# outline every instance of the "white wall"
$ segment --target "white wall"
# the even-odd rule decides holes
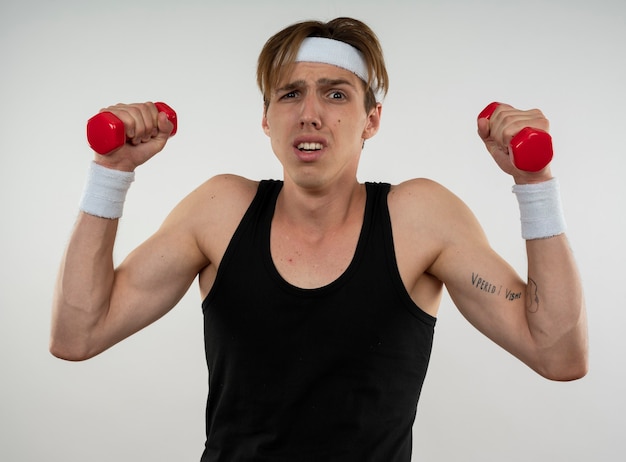
[[[213,173],[232,172],[255,178],[280,177],[280,169],[260,128],[261,102],[254,79],[256,57],[266,39],[281,28],[297,20],[348,15],[363,19],[377,31],[385,49],[392,89],[385,103],[382,132],[366,146],[360,179],[397,182],[415,176],[433,177],[461,196],[477,214],[495,247],[524,275],[526,261],[510,179],[497,170],[475,134],[475,116],[491,100],[505,101],[521,108],[541,107],[551,120],[556,153],[553,171],[560,178],[570,236],[584,279],[590,318],[591,371],[584,380],[564,384],[545,381],[477,333],[445,298],[438,323],[432,363],[424,388],[415,428],[415,459],[426,461],[561,461],[615,460],[624,454],[625,403],[624,268],[625,250],[624,187],[626,112],[626,4],[621,0],[462,1],[274,0],[263,1],[137,0],[78,1],[6,0],[0,5],[0,208],[2,212],[0,237],[0,461],[198,461],[202,448],[207,373],[203,358],[201,300],[195,287],[166,318],[93,360],[73,365],[53,358],[47,351],[51,296],[57,268],[74,219],[90,155],[84,136],[85,121],[100,108],[118,102],[164,100],[179,112],[179,133],[164,152],[138,171],[126,208],[116,251],[118,260],[150,234],[179,199]]]

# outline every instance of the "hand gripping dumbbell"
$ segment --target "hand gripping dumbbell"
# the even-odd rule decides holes
[[[97,114],[90,118],[87,123],[87,139],[89,144],[93,150],[102,155],[106,155],[124,145],[126,142],[125,128],[122,121],[111,112],[106,111]],[[164,112],[169,120],[174,126],[170,136],[173,136],[177,130],[177,116],[175,111],[165,103],[160,102],[156,102],[155,105],[159,112]]]
[[[536,172],[541,170],[549,164],[553,156],[552,138],[547,132],[535,128],[525,127],[516,134],[510,142],[512,162],[517,169],[529,172]],[[496,102],[492,102],[479,114],[478,118],[485,118],[489,119],[499,104]]]

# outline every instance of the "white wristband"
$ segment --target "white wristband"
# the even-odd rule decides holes
[[[80,204],[80,210],[88,214],[104,218],[112,219],[121,218],[127,191],[134,180],[135,172],[127,172],[106,168],[92,161],[89,169],[87,179]]]
[[[522,233],[522,237],[527,240],[547,238],[551,237],[564,233],[566,229],[566,225],[562,209],[560,194],[559,184],[556,177],[548,181],[534,184],[518,185],[514,185],[512,190],[515,194],[519,204]]]

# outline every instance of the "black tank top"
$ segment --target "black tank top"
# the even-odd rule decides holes
[[[326,286],[314,289],[298,288],[285,281],[274,266],[270,252],[270,228],[277,198],[282,186],[281,181],[263,181],[230,242],[218,271],[214,285],[203,303],[206,357],[209,370],[209,393],[206,415],[207,443],[201,462],[287,462],[304,461],[406,462],[411,460],[413,422],[432,347],[435,319],[416,307],[402,283],[396,263],[387,200],[389,185],[368,183],[364,221],[353,260],[341,276]]]

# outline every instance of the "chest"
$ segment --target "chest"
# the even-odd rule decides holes
[[[273,223],[270,235],[270,251],[271,259],[276,269],[283,279],[294,286],[306,289],[318,288],[328,285],[337,279],[348,269],[354,258],[359,242],[361,231],[361,222],[354,219],[354,223],[350,223],[338,230],[312,236],[302,229],[296,229],[278,221]]]

